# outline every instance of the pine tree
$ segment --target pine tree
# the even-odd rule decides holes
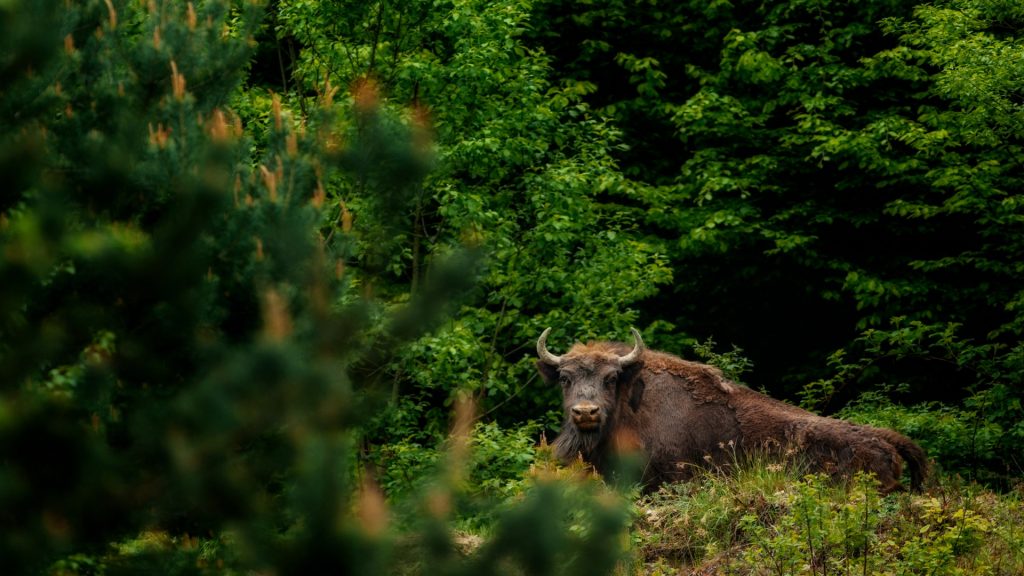
[[[193,573],[225,569],[378,574],[399,568],[430,573],[471,573],[513,563],[588,574],[611,569],[621,556],[617,542],[626,520],[618,504],[590,504],[590,488],[563,489],[547,483],[497,530],[503,535],[467,564],[457,552],[448,525],[458,483],[441,479],[425,500],[428,513],[412,516],[413,553],[394,549],[386,503],[358,456],[359,429],[387,395],[375,368],[392,360],[397,346],[424,333],[473,279],[477,256],[469,249],[437,261],[414,298],[396,310],[383,310],[367,288],[386,264],[373,257],[354,262],[355,227],[386,248],[392,223],[408,217],[409,198],[425,168],[413,127],[385,113],[367,84],[348,97],[352,107],[332,104],[335,93],[326,86],[307,116],[291,115],[276,97],[271,100],[266,133],[255,139],[231,107],[244,75],[261,12],[256,4],[159,0],[143,3],[85,0],[78,2],[9,2],[0,7],[0,163],[10,183],[0,205],[0,573]],[[376,221],[355,222],[344,216],[322,231],[325,189],[335,177],[361,183],[377,193]],[[465,457],[466,417],[462,416],[450,450],[454,476]],[[524,547],[517,538],[544,525],[545,548]],[[573,515],[586,536],[575,537],[564,524]]]

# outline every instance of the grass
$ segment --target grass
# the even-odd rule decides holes
[[[713,471],[702,473],[695,481],[663,486],[658,492],[639,500],[632,532],[636,575],[690,574],[769,575],[1015,575],[1024,574],[1024,487],[1000,494],[953,477],[940,477],[923,493],[897,493],[880,497],[872,477],[861,473],[841,483],[820,475],[806,475],[797,467],[771,462],[753,462],[735,467],[729,474]]]

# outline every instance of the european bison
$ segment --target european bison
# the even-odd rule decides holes
[[[902,460],[909,464],[912,488],[919,490],[929,467],[924,451],[906,437],[894,431],[855,424],[810,413],[726,380],[717,368],[645,348],[640,333],[633,328],[634,347],[612,341],[576,344],[563,356],[554,355],[545,347],[550,328],[537,340],[538,370],[547,383],[560,382],[566,418],[561,432],[553,444],[556,455],[565,462],[581,457],[601,472],[607,472],[610,456],[618,451],[639,451],[647,459],[643,479],[649,490],[666,481],[684,480],[693,476],[694,466],[729,466],[737,456],[786,450],[799,452],[811,470],[843,477],[861,469],[876,474],[883,494],[901,488]]]

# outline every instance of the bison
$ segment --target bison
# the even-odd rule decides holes
[[[920,489],[929,467],[924,451],[907,437],[891,430],[860,425],[816,415],[727,380],[717,368],[645,348],[640,333],[633,328],[634,346],[616,342],[577,343],[561,357],[547,350],[548,327],[537,340],[537,367],[545,382],[561,384],[565,414],[563,429],[553,444],[556,456],[565,462],[581,458],[603,474],[608,471],[613,454],[624,451],[640,452],[646,461],[642,480],[649,491],[664,482],[690,479],[698,465],[728,467],[740,456],[787,451],[800,454],[810,470],[843,477],[860,470],[875,473],[884,494],[901,488],[902,460],[909,465],[912,489]]]

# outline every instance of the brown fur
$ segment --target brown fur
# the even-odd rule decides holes
[[[811,470],[843,477],[860,470],[875,473],[884,494],[901,488],[902,462],[909,464],[912,488],[919,490],[929,469],[926,456],[919,446],[895,431],[859,425],[816,415],[728,381],[717,368],[647,349],[637,364],[620,370],[616,360],[632,348],[622,343],[600,342],[574,345],[556,368],[538,361],[538,368],[547,382],[563,381],[563,395],[567,415],[563,430],[554,443],[556,454],[565,461],[581,457],[601,471],[608,469],[608,457],[624,443],[647,458],[644,480],[650,490],[663,482],[689,479],[697,466],[729,466],[739,457],[766,452],[799,454]],[[603,418],[599,431],[585,432],[575,426],[567,410],[582,398],[601,407]]]

